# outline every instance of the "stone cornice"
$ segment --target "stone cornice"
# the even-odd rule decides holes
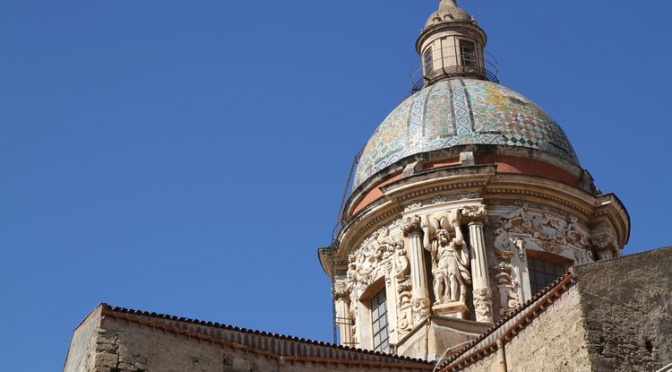
[[[477,189],[481,189],[489,182],[490,178],[494,175],[496,170],[495,166],[489,165],[483,166],[465,166],[419,172],[413,175],[391,183],[380,188],[386,197],[393,199],[399,202],[403,202],[424,197],[431,197],[431,194],[450,192],[456,190],[464,191]]]
[[[384,224],[399,219],[408,206],[433,197],[456,195],[463,193],[475,195],[487,205],[489,200],[508,200],[538,202],[575,216],[587,224],[591,224],[597,219],[607,219],[616,231],[621,249],[625,243],[629,233],[629,218],[623,206],[615,196],[609,194],[596,196],[581,189],[556,180],[540,176],[512,173],[497,173],[494,165],[450,167],[421,171],[390,183],[381,187],[382,197],[350,219],[339,235],[340,246],[336,258],[342,259],[370,233]]]
[[[420,54],[422,45],[431,35],[446,30],[464,29],[478,34],[482,39],[481,41],[484,47],[487,43],[487,36],[484,31],[479,26],[474,24],[469,21],[463,22],[443,22],[436,24],[431,25],[423,29],[423,30],[416,41],[416,51]]]

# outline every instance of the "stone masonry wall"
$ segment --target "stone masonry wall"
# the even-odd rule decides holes
[[[64,372],[87,372],[93,370],[93,366],[96,347],[97,333],[99,328],[100,318],[100,308],[96,308],[77,328],[74,333],[68,352],[64,367]]]
[[[593,371],[626,372],[655,371],[672,362],[672,248],[665,248],[599,262],[577,268],[578,284],[581,295],[581,302],[586,319],[587,339]]]
[[[578,289],[575,285],[565,293],[522,331],[516,336],[504,345],[506,360],[507,372],[527,372],[531,371],[560,372],[573,371],[571,372],[591,371],[587,349],[584,342],[585,332],[583,325]],[[464,369],[465,372],[481,372],[500,371],[497,351]]]
[[[250,357],[239,349],[223,350],[223,346],[211,343],[116,319],[104,318],[102,327],[98,335],[97,350],[94,372],[147,372],[151,371],[172,372],[190,371],[207,372],[234,372],[275,371],[277,367],[275,361],[264,358],[256,358],[252,362]]]
[[[540,371],[648,372],[658,370],[672,362],[672,247],[592,263],[575,268],[577,284],[573,286],[517,335],[504,345],[506,357],[507,372]],[[497,354],[491,354],[463,370],[469,372],[498,371]]]
[[[86,371],[99,372],[271,372],[367,371],[372,370],[391,372],[414,371],[431,371],[431,366],[424,368],[415,368],[409,366],[384,366],[378,363],[359,365],[346,360],[312,361],[293,361],[291,355],[283,358],[261,351],[251,351],[240,344],[223,345],[219,343],[210,342],[112,317],[103,317],[96,336],[95,361],[94,368]]]
[[[467,367],[462,371],[466,372],[490,372],[499,371],[498,364],[497,353],[493,353],[484,357],[473,364]]]
[[[584,321],[579,303],[580,299],[578,287],[574,286],[515,337],[505,345],[506,361],[508,372],[524,372],[535,371],[554,372],[571,371],[576,372],[591,371],[587,349],[585,343],[585,334]]]

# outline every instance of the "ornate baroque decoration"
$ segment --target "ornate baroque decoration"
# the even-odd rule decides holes
[[[514,271],[512,266],[509,262],[503,261],[492,268],[495,274],[495,280],[497,284],[498,290],[500,296],[499,301],[500,308],[499,315],[504,315],[509,313],[516,309],[520,304],[520,300],[518,294],[518,288],[519,284],[514,278]]]
[[[353,325],[352,334],[356,338],[356,316],[359,299],[366,288],[383,275],[387,287],[392,286],[392,279],[397,290],[399,298],[397,310],[399,319],[407,319],[411,317],[411,286],[409,277],[410,267],[403,241],[393,239],[390,235],[389,227],[383,227],[364,240],[358,249],[348,257],[348,268],[346,280],[336,283],[335,290],[335,296],[342,296],[349,295],[350,304],[352,304],[350,317]],[[410,325],[406,327],[400,327],[400,332],[410,331]]]
[[[486,208],[482,205],[477,206],[468,206],[464,207],[461,211],[462,221],[469,222],[483,222],[487,216]]]
[[[412,304],[413,324],[417,324],[427,318],[430,314],[429,300],[425,298],[419,298],[413,300]]]
[[[380,269],[391,271],[392,266],[380,265],[381,261],[384,261],[392,257],[396,249],[403,249],[403,241],[392,239],[389,235],[389,228],[383,227],[373,234],[370,238],[365,240],[359,248],[354,253],[349,256],[349,262],[348,266],[347,277],[352,289],[351,296],[357,296],[351,300],[357,301],[363,290],[371,284],[376,278],[380,276],[377,271]]]
[[[495,231],[494,246],[499,262],[492,267],[500,296],[499,306],[501,315],[508,313],[520,304],[520,274],[516,267],[526,261],[526,249],[530,249],[542,251],[557,255],[570,256],[579,264],[587,263],[593,261],[592,255],[589,249],[589,242],[588,235],[579,227],[577,218],[573,216],[562,218],[553,215],[547,211],[530,211],[529,206],[525,204],[511,212],[500,217],[498,225]]]
[[[398,324],[398,329],[401,337],[412,329],[412,316],[411,291],[412,287],[409,275],[410,273],[410,263],[406,254],[403,244],[395,245],[394,262],[394,277],[396,281],[396,285],[398,298],[397,304]]]
[[[570,216],[565,219],[552,216],[549,212],[543,211],[534,213],[530,212],[528,206],[524,205],[523,207],[519,208],[508,214],[500,217],[499,231],[498,236],[504,232],[509,235],[510,239],[522,239],[526,247],[534,249],[541,250],[554,254],[561,254],[568,249],[574,250],[579,249],[586,250],[589,246],[589,241],[588,236],[584,231],[579,228],[576,216]]]
[[[477,318],[492,319],[491,308],[492,310],[492,299],[491,290],[488,288],[476,288],[473,292],[474,307],[477,317]]]

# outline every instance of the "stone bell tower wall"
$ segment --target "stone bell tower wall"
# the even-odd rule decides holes
[[[577,268],[579,290],[581,294],[581,307],[585,315],[587,332],[587,346],[594,371],[655,371],[672,362],[672,247],[669,247],[603,261]]]

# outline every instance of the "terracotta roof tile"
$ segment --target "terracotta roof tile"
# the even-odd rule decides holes
[[[103,314],[117,313],[142,316],[181,322],[191,324],[208,326],[218,328],[251,334],[270,337],[283,340],[306,343],[306,344],[351,351],[368,355],[377,356],[395,360],[406,363],[413,363],[429,365],[435,364],[421,359],[402,356],[346,346],[336,344],[327,342],[263,331],[249,329],[220,323],[170,315],[153,312],[143,311],[114,306],[102,302]]]

